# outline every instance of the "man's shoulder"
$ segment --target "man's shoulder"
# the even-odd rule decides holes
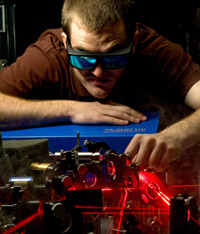
[[[55,37],[60,40],[62,40],[61,35],[61,34],[63,31],[63,29],[61,28],[56,28],[52,29],[48,29],[43,32],[39,37],[38,40],[43,40],[44,38],[51,37]]]
[[[142,23],[138,22],[136,24],[136,28],[140,33],[145,34],[143,33],[152,34],[156,33],[156,30]]]
[[[61,33],[63,32],[62,28],[57,28],[55,29],[48,29],[46,30],[40,35],[35,44],[36,45],[47,52],[52,49],[54,48],[58,50],[65,48],[62,40]]]
[[[170,41],[162,35],[160,34],[154,29],[141,23],[137,23],[137,27],[136,28],[139,32],[139,37],[137,45],[136,50],[138,53],[151,55],[155,54],[162,49],[174,49],[175,44]]]

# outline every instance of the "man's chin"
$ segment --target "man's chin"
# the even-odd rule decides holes
[[[108,95],[109,94],[101,95],[97,94],[99,95],[91,95],[97,99],[103,99],[107,97]]]
[[[96,91],[93,90],[93,91],[89,93],[94,97],[98,99],[102,99],[106,98],[109,94],[110,92],[104,90],[100,90]]]

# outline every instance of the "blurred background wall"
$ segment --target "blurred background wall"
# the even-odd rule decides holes
[[[63,0],[15,0],[0,0],[0,59],[6,59],[10,65],[14,60],[23,53],[27,46],[36,40],[40,34],[40,33],[49,28],[60,27],[61,15],[61,11]],[[196,62],[200,63],[200,0],[135,0],[137,8],[137,18],[138,20],[155,29],[161,34],[165,36],[172,41],[181,44],[187,52],[191,54]]]
[[[17,57],[23,53],[27,46],[34,42],[45,29],[52,28],[61,27],[61,11],[63,0],[25,0],[0,0],[0,26],[2,30],[0,28],[0,60],[7,60],[9,64],[15,61]]]

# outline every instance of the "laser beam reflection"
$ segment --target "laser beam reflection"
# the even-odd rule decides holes
[[[158,196],[160,196],[163,201],[169,206],[170,206],[170,201],[169,203],[168,199],[165,198],[165,195],[164,197],[161,191],[159,194],[158,192]]]
[[[156,189],[155,187],[150,181],[148,184],[149,188],[153,190],[169,207],[170,205],[170,198],[165,195],[165,194],[158,190],[157,191],[157,187]]]

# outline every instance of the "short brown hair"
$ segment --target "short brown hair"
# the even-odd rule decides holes
[[[107,26],[111,25],[117,21],[122,20],[125,26],[128,36],[132,36],[135,29],[135,12],[134,14],[135,6],[135,2],[132,0],[65,0],[63,5],[62,12],[62,26],[64,31],[70,36],[70,28],[73,17],[76,17],[81,20],[81,23],[90,30],[96,32],[102,29]]]

